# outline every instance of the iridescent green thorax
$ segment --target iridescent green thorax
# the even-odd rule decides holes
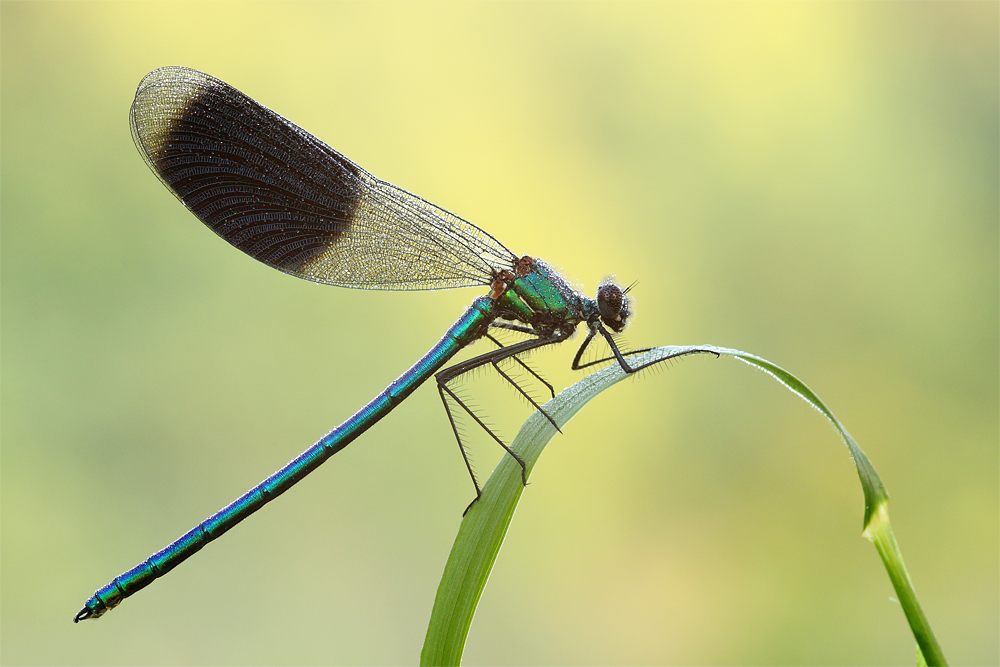
[[[595,301],[584,296],[572,288],[563,277],[542,261],[523,256],[516,265],[513,279],[507,284],[507,288],[498,300],[500,318],[525,323],[544,335],[548,335],[558,330],[573,329],[579,322],[587,320],[596,313]]]

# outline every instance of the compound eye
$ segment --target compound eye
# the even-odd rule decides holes
[[[630,301],[627,296],[628,289],[623,289],[609,279],[599,286],[597,293],[597,299],[598,313],[602,321],[615,332],[620,332],[626,327],[630,312]]]
[[[620,287],[613,283],[608,282],[600,286],[598,290],[597,297],[598,308],[602,319],[610,326],[615,328],[617,323],[622,322],[623,307],[625,303],[625,296],[623,291]]]

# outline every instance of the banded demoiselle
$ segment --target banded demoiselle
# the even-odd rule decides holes
[[[621,353],[611,332],[622,332],[630,316],[629,292],[608,279],[601,284],[594,299],[577,292],[547,264],[531,256],[516,256],[485,231],[419,197],[375,177],[309,133],[220,80],[189,68],[169,67],[155,70],[140,81],[129,117],[134,140],[147,165],[176,197],[215,233],[250,256],[278,270],[314,282],[360,289],[415,290],[480,286],[487,289],[420,360],[359,411],[273,475],[157,553],[95,592],[73,621],[96,618],[157,579],[296,483],[382,418],[433,374],[478,496],[482,494],[461,441],[449,401],[466,411],[521,465],[524,482],[525,464],[449,389],[449,382],[479,367],[491,365],[537,408],[541,409],[499,365],[506,361],[523,364],[517,355],[568,339],[582,322],[588,331],[573,360],[574,370],[613,359],[629,374],[646,366],[630,366],[624,357],[643,350]],[[499,347],[444,370],[440,370],[456,353],[480,338],[487,338]],[[613,356],[582,364],[584,351],[597,336],[609,344]],[[488,331],[494,327],[528,334],[528,339],[503,347]]]

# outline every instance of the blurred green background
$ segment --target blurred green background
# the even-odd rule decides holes
[[[156,66],[187,65],[218,76],[307,129],[373,172],[478,224],[514,251],[550,259],[590,294],[607,273],[637,284],[631,345],[713,343],[761,354],[797,374],[824,399],[866,450],[889,488],[894,528],[927,615],[953,665],[1000,662],[998,463],[998,3],[673,4],[1,3],[0,108],[2,115],[2,530],[0,659],[6,664],[403,664],[417,661],[437,583],[471,489],[435,390],[427,387],[293,491],[102,620],[74,626],[70,620],[92,592],[255,484],[360,407],[432,345],[478,292],[371,293],[312,285],[263,267],[227,246],[191,217],[148,171],[131,143],[127,114],[137,83]],[[874,548],[861,537],[863,498],[845,447],[821,417],[764,375],[731,360],[686,360],[614,388],[589,406],[550,444],[528,487],[470,633],[467,664],[914,664],[914,643]],[[574,380],[571,343],[535,357],[535,366],[561,388]]]

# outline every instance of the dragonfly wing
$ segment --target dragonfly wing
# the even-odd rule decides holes
[[[494,272],[510,268],[515,256],[485,231],[419,197],[375,177],[309,133],[220,80],[189,68],[171,67],[153,71],[140,82],[130,115],[133,138],[148,165],[181,202],[218,235],[245,253],[280,271],[316,282],[354,288],[407,290],[490,285]]]

